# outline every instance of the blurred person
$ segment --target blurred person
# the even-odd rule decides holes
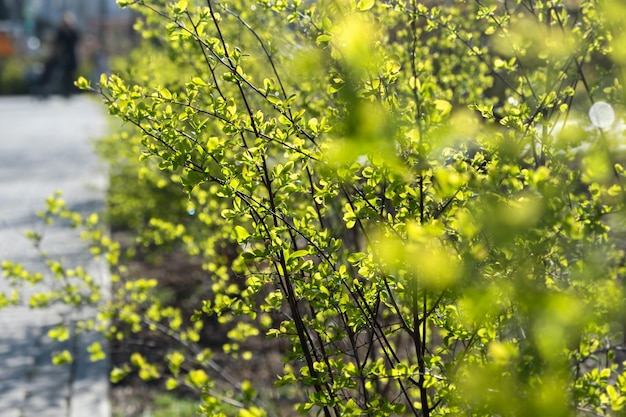
[[[65,96],[69,96],[73,92],[74,86],[73,85],[78,63],[76,48],[80,39],[79,33],[75,26],[75,18],[74,14],[70,12],[66,12],[63,16],[54,36],[51,54],[48,60],[45,62],[43,71],[39,83],[43,96],[52,91],[57,91]]]

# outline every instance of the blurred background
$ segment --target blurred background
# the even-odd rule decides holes
[[[123,10],[117,5],[115,0],[0,0],[0,95],[10,95],[33,94],[36,84],[41,77],[46,63],[53,53],[56,32],[64,15],[71,14],[75,17],[75,28],[79,35],[76,51],[78,66],[76,73],[92,80],[97,79],[102,72],[107,73],[111,58],[128,52],[136,40],[132,27],[135,17],[130,10]]]

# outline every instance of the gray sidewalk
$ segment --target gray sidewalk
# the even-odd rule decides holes
[[[84,213],[101,210],[106,186],[106,174],[93,152],[90,140],[103,135],[107,131],[104,107],[90,97],[80,96],[69,99],[53,98],[42,102],[28,97],[0,98],[0,261],[22,262],[28,269],[45,271],[41,260],[23,234],[28,228],[44,234],[42,247],[53,258],[63,257],[68,266],[83,265],[101,285],[108,288],[109,278],[106,269],[92,261],[87,249],[69,228],[55,226],[44,230],[36,213],[44,208],[45,199],[57,190],[61,190],[69,208]],[[47,337],[48,330],[64,316],[74,314],[70,310],[58,307],[52,307],[43,311],[34,311],[24,307],[0,309],[0,417],[108,417],[110,413],[108,394],[108,365],[106,361],[91,363],[84,349],[99,337],[92,334],[72,334],[69,340],[58,344]],[[68,349],[74,356],[74,364],[57,366],[51,365],[50,356],[53,351]],[[7,291],[7,284],[0,278],[0,291]],[[93,315],[95,311],[82,311],[81,314]]]

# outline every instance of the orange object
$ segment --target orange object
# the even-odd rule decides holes
[[[13,54],[14,50],[11,40],[8,35],[4,33],[0,33],[0,56],[10,56]]]

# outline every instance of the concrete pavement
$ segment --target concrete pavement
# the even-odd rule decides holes
[[[78,96],[67,99],[53,97],[44,101],[26,97],[0,98],[0,261],[6,260],[20,262],[33,271],[45,271],[45,265],[23,233],[28,229],[43,233],[42,247],[52,259],[63,258],[68,267],[83,265],[106,289],[109,284],[109,277],[104,267],[92,260],[86,247],[68,227],[58,226],[44,229],[36,213],[44,208],[45,198],[60,189],[69,208],[86,214],[102,208],[106,183],[106,172],[93,153],[91,140],[106,134],[105,108],[92,97]],[[37,311],[22,307],[13,307],[0,310],[0,417],[106,417],[110,415],[108,372],[108,361],[90,362],[85,348],[100,336],[92,334],[77,334],[72,330],[70,340],[60,343],[51,340],[47,335],[49,329],[63,317],[72,319],[74,312],[70,309],[57,306]],[[51,365],[50,358],[52,351],[69,350],[75,359],[73,364],[57,366]],[[7,292],[7,284],[0,278],[0,291]],[[95,314],[92,309],[80,312],[89,316]]]

